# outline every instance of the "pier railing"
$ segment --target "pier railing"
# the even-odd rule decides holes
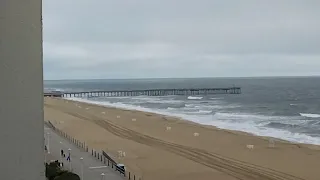
[[[127,170],[124,170],[118,167],[116,161],[109,157],[105,151],[101,150],[100,151],[93,148],[90,148],[86,143],[75,138],[66,133],[61,130],[57,128],[49,121],[47,123],[45,120],[45,125],[53,130],[58,134],[72,143],[84,151],[89,153],[95,158],[99,161],[100,161],[107,166],[117,171],[127,179],[130,180],[141,180],[142,178],[137,176],[133,173]]]
[[[157,96],[178,95],[200,95],[221,94],[241,94],[241,88],[239,87],[233,87],[229,88],[205,88],[183,89],[160,89],[138,90],[134,90],[112,91],[98,91],[76,92],[65,92],[60,96],[65,97],[99,97],[103,96],[108,97],[115,97],[136,96]]]

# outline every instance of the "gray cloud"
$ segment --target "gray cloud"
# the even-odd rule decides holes
[[[320,66],[320,22],[318,22],[320,1],[277,0],[265,1],[246,0],[242,1],[230,0],[174,0],[164,0],[160,1],[144,0],[129,1],[125,0],[76,0],[49,0],[44,2],[44,56],[45,78],[49,79],[80,78],[125,78],[158,77],[243,76],[309,75],[320,75],[317,70]]]

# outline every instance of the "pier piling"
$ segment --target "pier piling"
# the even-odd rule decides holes
[[[187,89],[160,89],[138,90],[130,90],[124,91],[126,90],[118,91],[99,91],[77,92],[58,92],[44,93],[44,96],[65,97],[102,97],[100,96],[107,97],[116,97],[137,96],[142,96],[140,95],[149,96],[158,96],[179,95],[183,95],[187,96],[194,95],[200,95],[221,94],[241,94],[241,88],[239,87],[232,87],[230,88],[209,88]]]

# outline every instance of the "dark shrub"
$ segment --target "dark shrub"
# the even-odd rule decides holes
[[[80,177],[78,175],[68,171],[61,170],[60,166],[58,161],[53,161],[55,162],[50,162],[50,164],[47,164],[46,162],[46,170],[45,174],[48,179],[49,180],[80,180]]]
[[[78,175],[71,172],[66,171],[62,171],[64,172],[61,172],[58,176],[53,179],[55,180],[80,180],[80,177]]]
[[[61,171],[59,166],[59,162],[55,161],[56,162],[52,162],[49,164],[46,163],[46,168],[45,175],[49,180],[53,180],[56,176],[58,176]]]

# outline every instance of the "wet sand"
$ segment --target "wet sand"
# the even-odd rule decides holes
[[[78,139],[86,142],[91,147],[104,150],[109,153],[120,162],[125,164],[128,170],[133,172],[145,180],[210,180],[214,179],[223,180],[233,180],[237,179],[248,180],[320,180],[320,150],[319,146],[291,143],[275,139],[275,147],[269,147],[269,138],[256,136],[246,133],[221,129],[211,126],[201,125],[177,118],[145,112],[119,109],[59,99],[45,98],[45,120],[51,120],[57,127]],[[126,156],[119,159],[117,155],[119,150],[126,152]],[[253,145],[253,149],[249,149],[246,145]]]

